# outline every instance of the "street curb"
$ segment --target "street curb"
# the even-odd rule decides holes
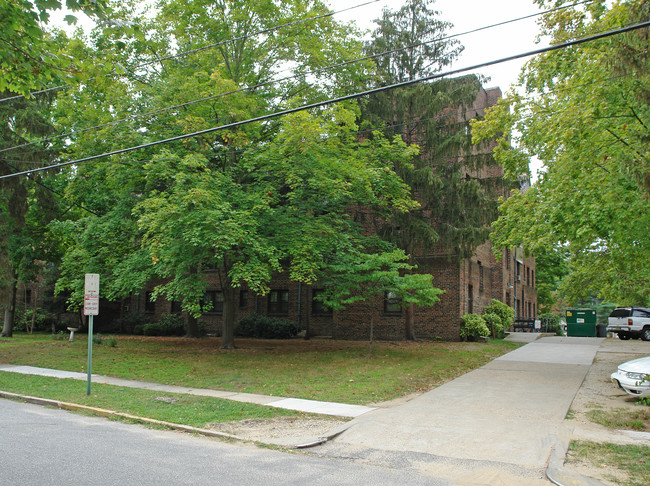
[[[578,473],[567,471],[564,468],[565,458],[568,451],[569,444],[569,440],[563,440],[557,442],[552,451],[546,471],[546,477],[554,484],[558,486],[607,486],[607,484],[596,479],[585,476]]]
[[[213,437],[248,442],[250,441],[234,435],[216,431],[179,424],[147,418],[100,408],[81,405],[67,402],[24,395],[0,391],[0,398],[12,399],[43,406],[49,406],[69,411],[86,411],[101,416],[111,418],[111,417],[122,418],[148,424],[166,427],[171,429]]]

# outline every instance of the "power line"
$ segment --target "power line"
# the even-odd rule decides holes
[[[361,135],[377,131],[394,129],[410,125],[417,125],[425,122],[438,120],[449,117],[451,114],[439,114],[434,116],[425,118],[413,119],[402,123],[378,126],[368,128],[351,133],[351,135]],[[630,77],[635,73],[622,74],[609,76],[571,87],[565,87],[549,90],[545,94],[561,93],[565,91],[571,91],[577,88],[582,88],[610,81]],[[517,100],[533,100],[541,95],[539,94],[533,94],[526,96],[518,96]],[[18,159],[11,159],[3,158],[4,161],[9,162],[26,164],[29,163]],[[236,154],[247,152],[255,149],[247,148],[234,150]],[[462,113],[465,115],[477,111],[477,108],[471,108]],[[327,140],[329,137],[317,139],[320,140]],[[39,162],[28,162],[35,165]]]
[[[35,178],[31,177],[31,175],[27,175],[33,182],[42,187],[48,191],[58,196],[63,199],[65,198],[64,194],[57,191]],[[96,216],[101,216],[97,213],[87,208],[80,204],[73,202],[71,207],[75,206]],[[10,161],[0,158],[0,162],[2,162],[10,168],[16,170],[16,167],[9,163]],[[66,212],[71,208],[67,208],[69,209],[64,212]]]
[[[224,125],[177,136],[157,141],[121,149],[101,154],[86,157],[66,162],[12,174],[0,176],[1,179],[24,175],[76,164],[142,149],[228,129],[236,128],[247,124],[264,121],[294,113],[311,109],[318,108],[345,101],[352,100],[377,93],[433,80],[502,63],[566,48],[624,33],[650,26],[650,20],[641,23],[550,46],[482,63],[467,67],[394,84],[387,86],[376,88],[306,105]]]
[[[592,2],[594,0],[586,0],[573,4],[567,5],[528,15],[476,28],[460,33],[444,36],[438,39],[418,43],[346,61],[301,74],[280,78],[222,93],[147,112],[85,128],[27,143],[11,147],[0,149],[0,153],[34,145],[40,143],[47,142],[73,135],[118,124],[123,122],[132,121],[142,117],[161,113],[167,111],[227,96],[246,91],[251,91],[262,87],[303,76],[316,74],[333,69],[368,60],[433,43],[440,42],[520,21],[565,9]],[[207,46],[199,49],[207,49]]]
[[[297,20],[284,24],[277,25],[254,33],[232,38],[202,47],[168,56],[151,61],[135,66],[131,71],[164,61],[173,59],[231,43],[257,36],[270,33],[285,27],[290,27],[314,20],[330,17],[334,15],[374,3],[380,0],[371,0],[364,3],[316,16]],[[41,94],[66,88],[70,86],[69,84],[59,86],[31,92],[30,96]],[[18,95],[0,99],[0,103],[12,100],[24,98],[24,95]]]

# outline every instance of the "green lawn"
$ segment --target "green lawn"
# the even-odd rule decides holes
[[[93,347],[92,373],[167,384],[358,404],[364,404],[391,399],[437,386],[480,366],[518,346],[501,340],[484,343],[376,342],[373,357],[368,357],[368,343],[325,340],[289,340],[285,341],[237,340],[238,350],[220,351],[218,338],[189,339],[118,336],[116,346],[97,345]],[[0,341],[0,363],[29,365],[70,371],[87,372],[87,342],[84,335],[77,335],[74,342],[53,339],[48,335],[18,335]]]

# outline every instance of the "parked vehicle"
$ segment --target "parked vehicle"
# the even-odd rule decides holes
[[[632,360],[619,365],[617,371],[611,375],[611,380],[627,393],[631,395],[641,397],[650,395],[650,356]]]
[[[612,312],[608,318],[607,332],[617,333],[620,340],[627,340],[631,338],[637,339],[640,338],[645,341],[650,341],[650,308],[642,307],[618,307]]]

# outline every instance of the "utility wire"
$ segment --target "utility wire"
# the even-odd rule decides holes
[[[349,133],[352,135],[363,135],[371,133],[375,131],[385,131],[400,128],[407,126],[415,126],[426,122],[440,120],[449,117],[453,115],[444,113],[428,117],[408,120],[401,123],[397,123],[366,128]],[[635,73],[628,73],[626,74],[614,75],[585,83],[572,87],[564,87],[551,90],[544,94],[553,94],[585,87],[632,76]],[[234,153],[239,154],[255,151],[257,147],[237,148]],[[538,93],[525,96],[518,96],[517,100],[533,100],[539,97]],[[476,108],[472,107],[462,112],[466,116],[483,108]],[[9,162],[26,164],[29,163],[18,159],[8,159],[0,159]],[[323,137],[316,140],[306,140],[312,142],[328,140],[331,137]],[[143,160],[136,160],[135,162],[146,162]],[[28,162],[34,164],[39,162]],[[480,153],[485,155],[488,153]],[[627,116],[632,118],[632,115]]]
[[[66,197],[63,194],[53,189],[30,175],[27,175],[33,182],[63,199]],[[75,206],[96,216],[101,216],[96,212],[91,210],[78,203],[72,203],[71,208]],[[17,168],[11,164],[8,160],[0,158],[0,162],[2,162],[10,168],[16,170]],[[66,213],[69,209],[65,211]]]
[[[347,101],[398,88],[405,87],[453,75],[523,58],[571,47],[650,26],[650,20],[641,23],[550,46],[478,64],[464,68],[449,71],[389,85],[310,104],[224,125],[219,126],[148,143],[117,150],[44,167],[1,176],[0,179],[14,177],[76,164],[151,147],[167,143],[186,139],[223,130],[236,128],[248,124],[268,120],[302,111],[318,108],[341,102]]]
[[[314,20],[330,17],[334,15],[374,3],[380,0],[371,0],[364,3],[316,16],[298,20],[264,29],[254,33],[232,38],[191,50],[160,58],[135,66],[131,71],[164,61],[203,51],[209,49],[261,35],[270,33],[285,27],[290,27]],[[29,93],[32,96],[62,89],[70,87],[70,84],[57,86]],[[24,98],[24,95],[18,95],[0,99],[0,103],[12,100]]]
[[[366,128],[349,133],[354,136],[366,135],[376,131],[384,131],[393,130],[409,126],[413,126],[432,121],[436,121],[455,116],[450,113],[439,113],[433,116],[424,118],[412,119],[401,123],[397,123]],[[631,76],[631,73],[611,76],[570,88],[560,88],[549,91],[548,93],[558,93],[580,87],[584,87],[613,80]],[[457,159],[485,155],[493,155],[492,151],[487,152],[479,152],[463,155],[457,155],[451,158]],[[254,153],[262,147],[255,147],[241,148],[235,150],[234,154]],[[464,110],[463,115],[467,116],[478,111],[486,109],[486,107],[472,107]],[[326,136],[315,139],[310,139],[306,142],[319,142],[328,140],[333,137]],[[130,160],[132,161],[120,162],[124,164],[135,163],[145,163],[149,160]],[[534,99],[537,95],[521,96],[521,100],[529,100]],[[19,163],[19,160],[0,159],[9,162]],[[291,144],[283,144],[279,147],[284,147]]]
[[[308,75],[312,75],[364,61],[423,46],[428,44],[440,42],[520,21],[587,3],[593,2],[593,0],[584,0],[584,1],[551,9],[545,11],[476,28],[460,33],[454,34],[429,41],[422,42],[343,62],[304,73],[280,78],[222,93],[147,112],[85,128],[43,139],[11,147],[0,149],[0,153],[55,140],[73,135],[79,134],[133,120],[143,117],[158,114],[171,110],[227,96],[246,91],[252,91],[262,87]]]

